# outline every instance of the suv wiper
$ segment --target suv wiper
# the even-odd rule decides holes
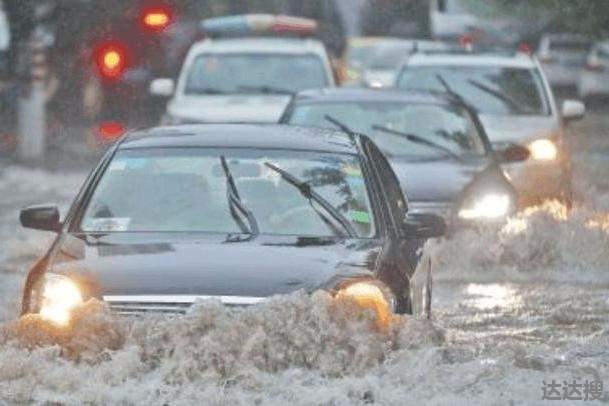
[[[252,86],[246,85],[248,86],[238,86],[237,90],[252,91],[256,91],[260,92],[264,94],[278,94],[289,95],[293,95],[297,93],[289,89],[270,86],[263,85],[259,86]]]
[[[308,200],[314,210],[326,224],[336,231],[338,231],[333,223],[324,214],[317,210],[312,203],[313,201],[320,205],[332,218],[342,226],[348,237],[354,237],[357,235],[350,222],[331,204],[324,198],[312,189],[310,185],[306,182],[304,182],[282,169],[266,161],[265,165],[269,168],[277,173],[288,183],[297,188],[302,195]]]
[[[456,160],[462,161],[462,157],[452,151],[452,150],[413,134],[406,133],[388,128],[380,125],[372,125],[371,129],[399,136],[413,143],[424,145],[441,152],[447,156]]]
[[[258,224],[253,214],[243,203],[240,197],[233,177],[228,166],[227,159],[223,156],[220,157],[222,168],[226,176],[227,192],[227,197],[229,204],[231,215],[242,231],[244,233],[254,236],[259,235],[259,229]],[[239,214],[239,213],[247,219],[248,225],[243,222]]]
[[[484,84],[473,79],[466,80],[473,86],[485,92],[506,103],[514,110],[519,113],[526,114],[532,111],[525,109],[515,100],[509,96]]]

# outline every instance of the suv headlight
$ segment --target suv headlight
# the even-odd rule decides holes
[[[548,139],[539,139],[529,143],[528,147],[531,153],[531,158],[538,161],[552,161],[556,159],[558,155],[558,149],[556,145],[552,140]]]
[[[512,198],[508,193],[494,192],[484,193],[467,200],[458,213],[459,218],[466,220],[496,220],[504,218],[511,214],[514,207],[514,203]]]
[[[379,281],[358,281],[347,285],[339,289],[336,295],[337,298],[346,297],[353,299],[359,306],[365,309],[370,309],[374,311],[377,317],[378,325],[382,327],[387,327],[390,321],[395,308],[395,298],[389,288]]]
[[[48,320],[56,324],[64,326],[70,322],[72,310],[77,306],[83,303],[83,299],[81,291],[77,284],[69,278],[62,275],[51,273],[46,273],[43,277],[38,286],[37,291],[37,306],[39,315],[44,319]]]

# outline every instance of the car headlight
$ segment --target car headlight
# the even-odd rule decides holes
[[[339,290],[336,295],[337,298],[346,297],[353,299],[359,306],[365,309],[370,309],[374,311],[377,317],[378,326],[384,327],[388,326],[395,307],[395,299],[389,288],[384,285],[380,282],[374,281],[362,281],[360,282],[355,282],[344,287]]]
[[[77,284],[69,278],[58,274],[48,273],[44,275],[38,289],[38,293],[39,315],[44,319],[63,326],[69,324],[72,310],[77,306],[83,303],[83,299],[81,291]]]
[[[539,139],[529,143],[528,147],[531,153],[531,158],[535,160],[542,161],[551,161],[556,159],[558,155],[558,149],[554,142],[548,139]]]
[[[468,202],[460,209],[458,214],[461,219],[468,220],[495,220],[503,218],[509,215],[513,207],[513,201],[509,194],[499,193],[488,193],[475,198]]]

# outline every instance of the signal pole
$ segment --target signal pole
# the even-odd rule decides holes
[[[29,44],[31,69],[29,83],[25,84],[19,101],[18,122],[18,146],[17,150],[19,159],[25,163],[34,164],[42,162],[44,158],[46,149],[46,106],[47,102],[46,87],[47,69],[46,48],[42,41],[34,34]]]

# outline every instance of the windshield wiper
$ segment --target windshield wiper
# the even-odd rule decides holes
[[[243,203],[240,197],[233,177],[228,166],[227,159],[223,156],[220,157],[222,168],[225,174],[227,185],[227,197],[229,204],[231,215],[242,231],[244,233],[254,236],[259,235],[259,229],[258,224],[253,214]],[[243,222],[239,214],[239,213],[247,219],[248,225]]]
[[[476,107],[468,101],[460,94],[453,89],[444,78],[441,74],[436,74],[437,79],[444,88],[446,92],[453,97],[462,104],[468,108],[473,111],[479,111]]]
[[[325,116],[324,114],[324,119],[334,125],[342,131],[351,136],[355,136],[355,132],[345,124],[340,121],[332,116],[327,114]]]
[[[206,94],[213,95],[220,95],[229,94],[229,92],[221,89],[215,88],[208,87],[204,88],[191,88],[187,89],[185,93],[188,94],[195,94],[202,95]]]
[[[245,86],[239,86],[237,89],[239,90],[260,92],[264,94],[278,94],[289,95],[293,95],[297,93],[289,89],[270,86],[263,85],[259,86],[252,86],[249,85]]]
[[[447,156],[456,160],[462,161],[462,157],[457,154],[451,150],[447,148],[418,136],[413,134],[406,133],[388,128],[380,125],[373,125],[370,127],[374,130],[376,130],[390,134],[399,136],[413,143],[424,145],[430,148],[434,149],[443,153]]]
[[[313,201],[320,205],[335,221],[339,223],[346,233],[347,237],[354,237],[357,235],[350,222],[330,203],[324,198],[312,189],[308,183],[302,181],[296,177],[282,169],[266,161],[265,165],[269,168],[277,173],[288,183],[297,188],[302,195],[308,200],[315,212],[319,215],[321,219],[333,229],[337,231],[336,227],[324,214],[317,210],[312,203]]]
[[[517,112],[522,114],[531,113],[531,111],[522,107],[518,102],[509,96],[484,84],[473,79],[467,79],[468,83],[482,91],[489,94],[502,101],[508,104],[510,108]]]

